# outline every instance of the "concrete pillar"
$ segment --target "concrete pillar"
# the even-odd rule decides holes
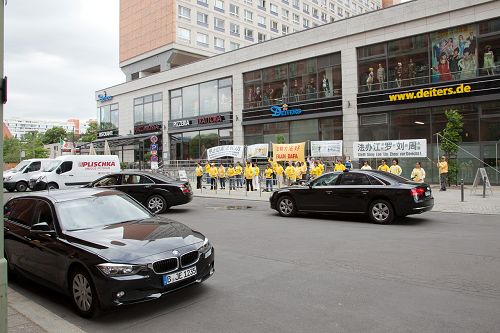
[[[232,74],[233,80],[233,141],[233,145],[244,145],[244,133],[242,123],[243,118],[242,114],[244,97],[243,86],[243,77],[240,72],[236,72]]]
[[[357,60],[356,49],[353,47],[347,47],[341,51],[342,77],[342,88],[343,110],[343,147],[344,155],[353,158],[353,142],[359,140],[359,128],[357,110],[357,93],[358,87]]]

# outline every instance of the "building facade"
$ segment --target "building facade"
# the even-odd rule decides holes
[[[49,129],[56,127],[62,127],[66,132],[71,133],[80,134],[79,120],[75,119],[71,119],[66,122],[58,121],[31,120],[25,119],[18,119],[12,118],[10,119],[5,119],[4,122],[14,137],[19,138],[28,133],[36,132],[41,133],[45,133]]]
[[[444,110],[457,109],[464,117],[463,143],[458,155],[465,179],[470,181],[481,160],[492,166],[498,166],[500,130],[500,8],[497,1],[479,0],[460,2],[449,0],[436,7],[432,0],[419,0],[320,26],[226,53],[148,77],[104,89],[112,100],[100,101],[97,97],[98,111],[107,110],[106,119],[114,119],[112,129],[107,129],[107,135],[115,135],[114,140],[124,140],[136,148],[127,158],[135,157],[148,146],[148,137],[154,135],[160,138],[162,159],[167,160],[196,160],[206,158],[206,148],[223,144],[290,143],[311,140],[343,139],[344,156],[352,158],[354,141],[427,138],[427,159],[423,161],[432,181],[438,178],[433,164],[437,157],[436,133],[442,130],[446,122]],[[408,176],[416,159],[408,158],[401,162]],[[491,178],[499,177],[490,170]],[[141,146],[134,139],[143,140]],[[104,94],[101,89],[96,96]]]

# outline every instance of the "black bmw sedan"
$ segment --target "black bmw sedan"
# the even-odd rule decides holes
[[[380,171],[356,170],[347,172],[334,172],[323,175],[302,186],[295,186],[283,188],[274,192],[270,198],[271,208],[277,210],[280,215],[288,217],[300,212],[351,213],[367,214],[374,223],[388,224],[398,217],[421,213],[433,209],[434,201],[430,186],[424,183],[417,183],[389,173]]]
[[[169,207],[188,203],[192,200],[193,194],[189,182],[185,181],[178,181],[158,173],[144,172],[122,172],[106,175],[85,186],[86,187],[95,187],[119,190],[131,196],[150,210],[151,212],[159,214],[164,213]]]
[[[204,235],[180,223],[153,215],[129,196],[118,191],[98,189],[76,189],[55,191],[17,197],[10,200],[4,206],[5,253],[10,273],[22,275],[70,296],[77,312],[83,317],[92,317],[101,309],[156,299],[167,293],[204,281],[214,273],[214,248]]]

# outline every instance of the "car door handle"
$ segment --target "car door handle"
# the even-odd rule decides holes
[[[67,176],[73,177],[75,175],[71,174]]]
[[[367,190],[362,190],[361,193],[366,195],[367,194],[370,192]]]
[[[325,193],[328,195],[330,195],[334,192],[332,191],[325,191]]]
[[[148,185],[144,186],[145,189],[147,189],[151,188],[151,185]]]

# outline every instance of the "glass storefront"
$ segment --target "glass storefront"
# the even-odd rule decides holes
[[[231,145],[233,141],[232,129],[210,129],[206,130],[186,132],[170,135],[170,160],[199,160],[206,159],[207,155],[206,153],[207,149],[213,147],[221,145]]]
[[[151,124],[161,124],[163,118],[162,97],[162,93],[155,93],[157,94],[149,95],[145,96],[134,99],[134,127],[139,126]]]
[[[478,76],[495,75],[500,74],[500,18],[489,21],[447,29],[368,46],[358,49],[358,70],[359,92],[367,92],[376,90],[391,89],[433,83],[472,79]]]
[[[118,129],[118,103],[108,105],[99,107],[97,109],[98,128],[100,131],[113,130]]]
[[[340,96],[342,83],[340,53],[337,53],[298,61],[293,63],[283,64],[243,74],[244,88],[244,108],[252,108],[278,104],[282,104],[336,96]]]

